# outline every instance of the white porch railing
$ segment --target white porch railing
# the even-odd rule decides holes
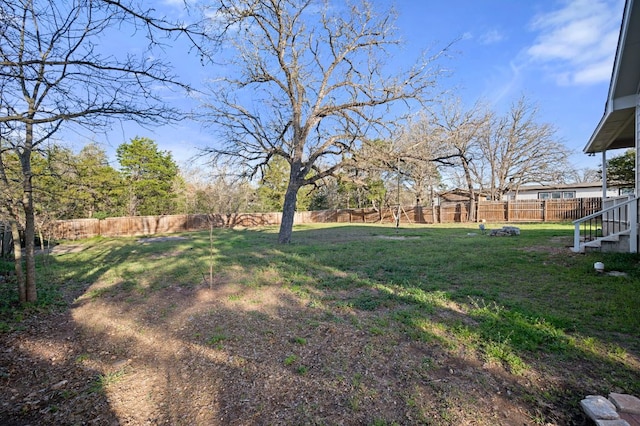
[[[573,252],[582,252],[586,244],[590,242],[621,234],[629,234],[629,252],[634,253],[638,252],[638,197],[633,198],[621,198],[605,200],[604,205],[611,204],[601,211],[574,221],[574,239]]]

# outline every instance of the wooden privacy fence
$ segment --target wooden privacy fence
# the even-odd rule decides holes
[[[601,198],[574,198],[574,199],[507,201],[505,202],[501,201],[491,202],[485,201],[478,203],[476,219],[480,220],[484,219],[489,222],[545,222],[572,221],[596,212],[600,211],[602,207],[602,202]]]
[[[261,213],[256,214],[241,214],[229,215],[213,214],[209,215],[205,214],[146,216],[122,217],[108,218],[100,220],[96,219],[56,220],[52,225],[52,234],[55,239],[76,239],[100,236],[110,237],[115,236],[136,236],[202,230],[210,227],[239,226],[252,227],[257,226],[276,225],[280,223],[281,213]]]
[[[280,225],[282,213],[225,214],[202,214],[128,217],[107,218],[102,220],[94,219],[60,220],[53,223],[51,233],[54,239],[75,239],[99,236],[134,236],[160,234],[209,229],[210,226],[219,227],[251,227],[271,225]],[[484,220],[488,222],[522,222],[565,221],[574,220],[601,210],[601,198],[583,198],[581,199],[516,201],[500,202],[481,202],[476,205],[476,221]],[[379,210],[371,209],[349,209],[297,212],[293,224],[316,223],[395,223],[398,211],[397,207]],[[459,202],[430,207],[405,207],[400,209],[400,223],[460,223],[469,222],[470,202]]]

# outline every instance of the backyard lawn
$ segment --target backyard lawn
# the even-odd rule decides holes
[[[17,308],[10,275],[0,282],[0,424],[93,424],[252,425],[256,424],[371,425],[418,424],[441,425],[588,425],[578,403],[585,395],[615,392],[640,395],[640,256],[632,255],[570,252],[571,224],[522,224],[520,236],[489,237],[472,224],[411,226],[326,224],[295,227],[291,245],[277,245],[277,228],[229,229],[169,235],[164,238],[106,238],[64,242],[38,258],[40,303],[22,310]],[[603,261],[606,274],[595,273],[593,263]]]

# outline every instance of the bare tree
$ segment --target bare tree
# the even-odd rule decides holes
[[[337,177],[346,198],[346,208],[352,207],[351,200],[353,199],[355,207],[362,208],[369,205],[380,212],[381,207],[387,203],[388,187],[387,182],[390,178],[390,174],[395,173],[397,162],[393,161],[396,157],[392,141],[388,140],[374,139],[376,140],[364,140],[358,148],[350,151],[343,160],[341,169]]]
[[[454,166],[462,171],[462,180],[466,184],[470,199],[470,220],[475,220],[476,187],[479,170],[480,153],[478,145],[478,140],[491,116],[479,103],[466,110],[458,98],[442,104],[439,111],[433,111],[433,120],[440,129],[443,144],[449,152],[450,160],[447,165]]]
[[[46,141],[71,123],[95,130],[107,127],[114,118],[136,121],[143,124],[162,123],[182,118],[180,112],[165,105],[160,87],[187,88],[178,82],[165,62],[159,59],[151,59],[150,51],[142,50],[140,55],[101,52],[97,45],[112,32],[130,29],[132,33],[143,32],[151,45],[159,45],[179,34],[186,34],[194,39],[199,33],[189,26],[154,17],[154,9],[140,9],[133,0],[0,0],[0,136],[20,158],[22,196],[19,203],[24,214],[26,281],[24,293],[19,294],[21,301],[36,301],[34,245],[35,218],[34,213],[31,156]]]
[[[446,49],[421,60],[409,69],[392,75],[387,72],[393,48],[399,44],[393,33],[393,11],[375,11],[380,7],[363,0],[355,4],[341,4],[308,0],[223,0],[215,15],[228,41],[228,51],[235,50],[233,60],[228,64],[229,74],[212,87],[214,95],[209,105],[209,118],[220,130],[224,145],[208,149],[215,159],[235,160],[252,173],[256,173],[274,156],[283,157],[290,165],[290,174],[283,207],[283,216],[278,239],[281,244],[290,242],[298,190],[305,185],[312,185],[339,170],[345,155],[367,138],[373,139],[399,119],[398,111],[411,102],[424,103],[432,92],[440,71],[435,65],[437,59]]]
[[[522,97],[513,103],[506,115],[491,122],[490,126],[480,139],[480,147],[490,173],[489,189],[493,199],[501,200],[503,195],[511,190],[517,192],[520,186],[529,183],[557,183],[563,181],[566,171],[572,169],[568,164],[568,150],[555,136],[556,129],[550,124],[538,122],[538,109],[526,97]]]
[[[207,222],[209,226],[209,245],[208,276],[203,272],[203,280],[210,288],[214,283],[215,251],[214,247],[215,237],[214,229],[221,226],[231,227],[235,225],[239,213],[246,210],[254,197],[255,191],[247,180],[239,177],[224,168],[214,169],[204,169],[190,164],[183,168],[181,175],[184,187],[185,207],[189,208],[188,212],[193,213],[206,214]]]
[[[187,213],[198,213],[217,214],[226,216],[226,225],[233,226],[233,217],[239,213],[249,211],[255,196],[256,189],[252,188],[248,180],[233,173],[225,167],[209,169],[191,165],[180,172],[185,185],[184,195],[190,199],[186,203],[191,204]]]
[[[427,206],[431,204],[434,198],[436,189],[441,183],[441,177],[440,168],[446,165],[451,165],[457,158],[457,153],[451,150],[449,146],[444,142],[446,135],[439,126],[437,126],[429,115],[421,114],[416,121],[411,122],[396,139],[396,144],[402,166],[398,168],[405,178],[404,183],[413,194],[416,206],[423,205],[427,199]]]
[[[602,175],[601,171],[597,168],[585,168],[581,169],[569,169],[565,175],[565,183],[589,183],[600,182],[602,179]]]

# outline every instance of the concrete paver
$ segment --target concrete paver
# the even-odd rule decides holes
[[[627,413],[623,412],[619,412],[620,418],[624,420],[631,426],[640,426],[640,415],[636,414]]]
[[[611,393],[607,399],[599,395],[588,395],[579,403],[587,416],[593,420],[597,426],[640,426],[640,399],[632,395],[615,393]]]
[[[621,412],[629,413],[634,414],[640,414],[640,399],[632,395],[615,393],[610,393],[608,399],[615,405],[617,410]]]

